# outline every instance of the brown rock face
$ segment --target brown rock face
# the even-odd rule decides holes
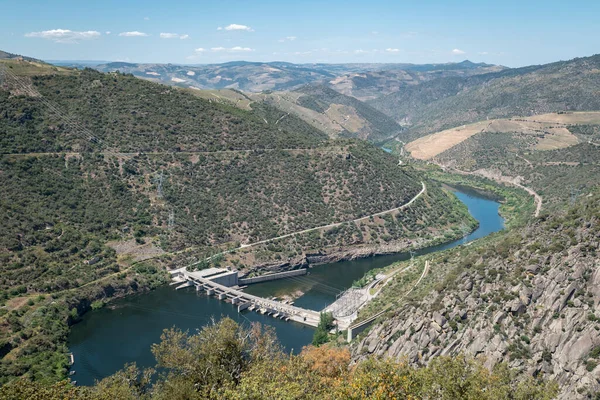
[[[353,347],[355,360],[370,354],[381,354],[388,357],[407,357],[415,363],[427,363],[433,356],[463,353],[483,358],[489,368],[501,361],[527,374],[539,375],[556,380],[561,386],[560,399],[579,399],[600,391],[600,338],[600,291],[600,196],[595,195],[575,211],[506,234],[494,244],[455,251],[449,256],[432,260],[432,273],[421,283],[424,289],[408,299],[376,325]]]

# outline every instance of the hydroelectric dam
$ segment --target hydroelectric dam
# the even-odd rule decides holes
[[[249,283],[278,279],[306,274],[306,269],[288,271],[255,278],[238,279],[238,271],[218,268],[210,268],[206,270],[190,272],[183,268],[171,272],[173,281],[180,284],[177,289],[194,286],[197,291],[205,291],[208,296],[213,295],[219,299],[230,302],[237,307],[238,313],[246,309],[288,321],[290,320],[314,327],[318,326],[321,314],[317,311],[300,308],[287,303],[252,295],[242,291],[238,285]]]

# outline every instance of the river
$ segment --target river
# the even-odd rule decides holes
[[[192,332],[210,322],[211,318],[218,319],[222,316],[228,316],[241,323],[259,322],[273,327],[282,345],[289,351],[297,352],[312,341],[313,328],[293,322],[286,322],[253,312],[238,313],[232,305],[197,292],[192,288],[176,291],[172,286],[164,286],[148,293],[136,295],[114,301],[108,307],[85,314],[82,320],[71,328],[68,345],[74,356],[75,363],[72,369],[77,373],[72,377],[79,385],[88,385],[117,371],[126,363],[134,362],[141,367],[154,366],[154,359],[150,350],[151,344],[159,342],[162,330],[174,326]],[[245,290],[249,293],[262,296],[275,296],[300,291],[305,293],[294,302],[296,306],[319,311],[334,301],[338,293],[349,287],[369,270],[386,266],[394,262],[408,259],[410,254],[400,253],[314,266],[306,276],[252,285]],[[462,189],[454,192],[460,200],[466,204],[472,216],[479,221],[479,228],[463,239],[419,250],[416,254],[421,255],[447,249],[485,236],[504,228],[504,221],[498,214],[499,203],[481,196],[475,192]]]

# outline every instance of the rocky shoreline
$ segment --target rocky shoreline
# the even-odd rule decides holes
[[[250,268],[247,272],[245,276],[249,275],[256,276],[293,270],[304,268],[310,268],[314,266],[345,261],[350,261],[363,258],[386,255],[391,255],[406,252],[410,250],[417,250],[442,244],[451,242],[460,239],[461,235],[459,234],[446,241],[442,241],[440,237],[432,240],[420,239],[411,240],[405,239],[397,242],[384,245],[369,245],[358,247],[342,247],[330,248],[323,252],[305,253],[300,257],[293,258],[281,263],[267,263],[258,265]],[[477,229],[478,225],[472,230]]]

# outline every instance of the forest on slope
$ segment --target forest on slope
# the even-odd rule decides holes
[[[600,110],[600,101],[596,91],[600,84],[600,76],[597,72],[600,66],[600,55],[587,57],[541,65],[524,67],[465,77],[444,77],[408,87],[368,102],[371,106],[408,125],[409,129],[400,136],[404,140],[411,140],[430,133],[468,123],[489,119],[540,114],[551,112]]]
[[[333,346],[307,347],[298,355],[286,354],[280,346],[272,331],[257,325],[246,328],[237,324],[231,319],[225,318],[219,322],[205,327],[193,334],[172,328],[164,331],[160,342],[151,347],[156,360],[156,367],[141,370],[134,365],[130,365],[90,387],[75,387],[64,381],[50,384],[18,380],[0,388],[0,397],[9,400],[19,400],[23,398],[41,398],[45,400],[158,399],[344,399],[386,400],[394,398],[409,399],[427,398],[461,400],[475,399],[488,400],[550,400],[557,394],[557,383],[537,378],[520,379],[503,363],[490,372],[481,362],[463,356],[438,358],[427,366],[414,366],[405,361],[379,360],[372,358],[352,366],[348,349]]]
[[[321,132],[292,115],[275,124],[285,113],[263,104],[246,111],[227,105],[212,103],[177,89],[116,73],[104,74],[91,70],[77,71],[19,60],[1,60],[4,68],[0,85],[0,181],[5,189],[0,204],[3,219],[1,239],[0,320],[0,383],[23,375],[48,382],[64,377],[67,371],[66,340],[69,325],[76,322],[87,310],[101,306],[110,298],[158,286],[166,281],[164,266],[181,266],[172,254],[181,251],[197,258],[229,247],[329,223],[350,220],[398,207],[421,191],[423,177],[412,169],[399,167],[396,158],[365,142],[353,140],[331,141]],[[431,229],[420,243],[459,236],[461,220],[467,219],[465,208],[432,184],[429,194],[399,218],[380,219],[366,222],[381,229],[379,235],[367,235],[346,244],[343,228],[312,237],[293,252],[298,256],[308,249],[367,243],[375,246],[403,238],[406,231],[419,236],[422,227]]]

